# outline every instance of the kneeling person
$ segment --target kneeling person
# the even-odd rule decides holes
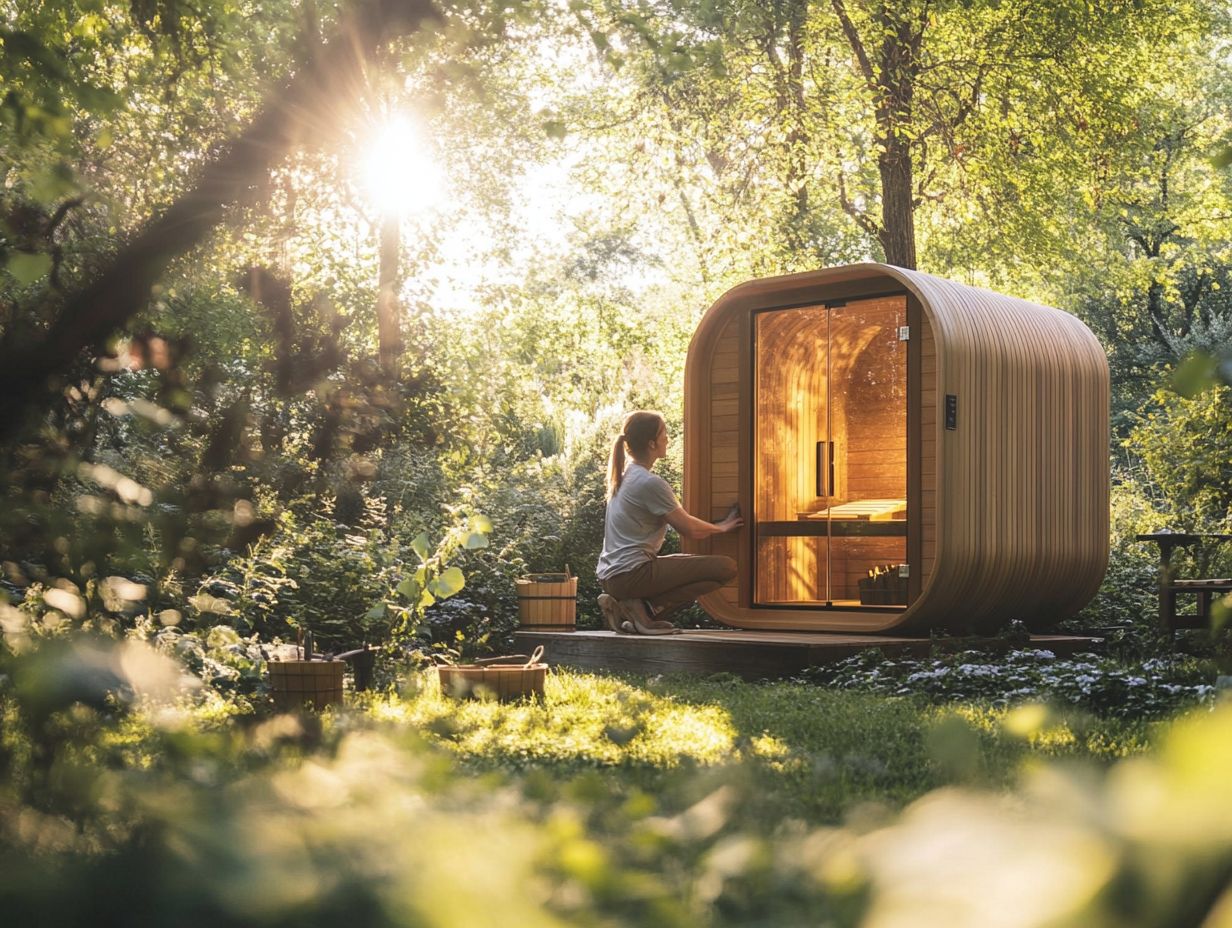
[[[625,630],[645,634],[672,634],[680,631],[665,618],[704,595],[720,588],[736,575],[736,564],[730,557],[679,554],[659,555],[669,524],[686,538],[699,539],[738,529],[743,523],[737,510],[716,525],[692,516],[681,506],[667,481],[652,472],[655,462],[665,457],[669,439],[665,421],[659,413],[640,411],[628,415],[612,449],[609,466],[603,549],[595,573],[605,593],[598,596],[606,626],[615,631]]]

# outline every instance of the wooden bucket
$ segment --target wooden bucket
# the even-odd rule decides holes
[[[307,706],[317,710],[336,704],[341,704],[343,700],[343,673],[346,662],[338,660],[286,660],[268,662],[268,667],[273,698],[276,706],[281,711],[295,711]]]
[[[908,590],[906,577],[900,575],[900,565],[885,565],[876,576],[862,578],[858,581],[860,605],[907,605]]]
[[[542,645],[528,658],[524,655],[498,657],[468,665],[439,665],[436,670],[443,695],[457,699],[475,698],[490,694],[500,701],[511,701],[532,696],[543,697],[547,665],[539,660],[543,652]],[[526,658],[525,663],[513,663],[521,658]]]
[[[519,627],[526,630],[549,631],[574,631],[576,615],[577,577],[564,574],[533,574],[515,581],[518,597]]]

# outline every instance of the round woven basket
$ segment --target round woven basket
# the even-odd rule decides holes
[[[548,631],[575,631],[576,625],[577,576],[556,575],[532,575],[515,580],[518,598],[519,626],[525,630]]]
[[[270,661],[267,665],[269,672],[272,695],[277,708],[282,711],[293,711],[307,707],[317,710],[343,702],[343,674],[345,662],[338,660],[286,660],[282,661]]]

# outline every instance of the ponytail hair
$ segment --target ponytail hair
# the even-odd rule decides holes
[[[627,416],[623,424],[623,432],[615,439],[610,456],[607,480],[607,500],[611,500],[619,490],[626,464],[625,448],[627,445],[630,455],[640,455],[647,451],[649,444],[657,438],[665,423],[663,415],[652,411],[635,411]]]

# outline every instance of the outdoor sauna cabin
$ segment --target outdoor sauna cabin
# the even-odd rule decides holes
[[[991,631],[1016,618],[1038,628],[1072,614],[1090,600],[1104,576],[1108,553],[1108,367],[1100,343],[1078,319],[1062,311],[889,265],[862,264],[747,282],[724,294],[703,317],[689,349],[685,380],[684,502],[689,511],[718,520],[738,501],[746,522],[740,531],[685,543],[686,551],[733,556],[740,570],[732,584],[700,600],[714,619],[738,628],[860,632],[949,630]]]

